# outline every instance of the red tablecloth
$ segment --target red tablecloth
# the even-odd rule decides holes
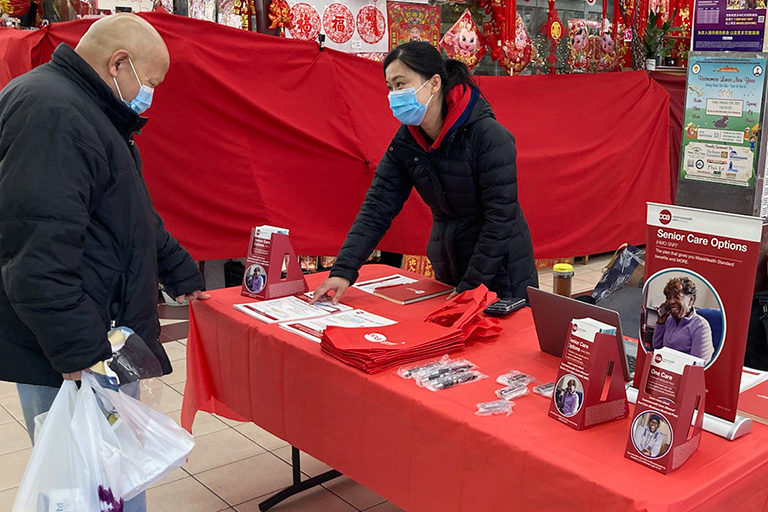
[[[399,378],[393,370],[371,377],[323,354],[318,344],[293,335],[275,325],[264,324],[233,309],[232,304],[244,301],[236,288],[212,292],[212,299],[192,303],[187,351],[187,380],[181,423],[189,429],[197,409],[255,423],[361,483],[410,512],[495,511],[706,511],[736,510],[740,512],[768,510],[768,428],[757,424],[753,433],[732,443],[705,432],[699,451],[679,470],[665,477],[623,457],[631,420],[617,421],[579,433],[547,417],[548,400],[536,395],[519,398],[510,417],[477,417],[474,404],[495,399],[495,376],[516,368],[548,382],[555,379],[558,359],[539,351],[530,310],[526,308],[503,320],[504,334],[492,343],[473,346],[462,354],[491,378],[436,393],[417,387],[413,381]],[[440,298],[408,306],[398,306],[350,288],[344,300],[351,305],[392,318],[421,317],[439,304]],[[361,273],[362,279],[391,274],[394,268],[368,265]],[[307,276],[311,286],[320,282],[324,274]]]

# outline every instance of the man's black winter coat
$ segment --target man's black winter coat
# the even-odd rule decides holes
[[[158,340],[160,327],[156,307],[159,278],[173,296],[203,288],[202,279],[191,257],[163,227],[163,223],[154,209],[141,173],[141,162],[131,137],[147,122],[116,97],[96,72],[69,47],[62,44],[55,51],[51,61],[9,82],[0,95],[0,380],[54,386],[61,384],[61,373],[76,372],[112,355],[106,336],[111,321],[136,330],[160,360],[165,373],[171,372],[171,364]]]

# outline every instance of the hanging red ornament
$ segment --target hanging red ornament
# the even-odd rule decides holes
[[[241,17],[241,27],[245,30],[251,30],[251,16],[255,14],[255,5],[254,0],[235,0],[233,11],[233,13]]]
[[[268,15],[271,22],[269,29],[280,29],[280,35],[284,37],[284,32],[286,28],[291,29],[291,16],[290,7],[286,0],[273,0],[269,7],[269,13]]]
[[[475,67],[486,53],[486,47],[485,42],[472,17],[469,9],[466,9],[454,25],[445,34],[440,42],[440,46],[450,58],[458,60],[462,62],[471,70]]]

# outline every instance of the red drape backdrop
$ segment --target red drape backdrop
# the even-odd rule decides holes
[[[686,94],[686,76],[681,74],[673,74],[662,72],[652,72],[650,77],[666,90],[669,95],[669,119],[670,153],[671,196],[674,202],[676,197],[677,179],[680,167],[683,125]]]
[[[198,260],[244,256],[250,227],[264,223],[290,227],[293,245],[301,254],[336,254],[356,214],[377,163],[398,125],[389,112],[381,64],[330,50],[319,51],[316,43],[282,39],[168,14],[152,13],[144,15],[166,39],[173,64],[148,113],[151,121],[137,139],[144,159],[146,179],[157,208],[170,230]],[[643,71],[575,76],[481,77],[478,82],[502,123],[517,137],[519,196],[530,225],[537,257],[555,257],[613,251],[621,242],[644,243],[645,201],[670,201],[668,94]],[[35,33],[0,29],[0,84],[45,61],[61,41],[74,46],[91,21],[54,24]],[[413,196],[379,247],[384,250],[423,255],[431,221],[426,205]]]

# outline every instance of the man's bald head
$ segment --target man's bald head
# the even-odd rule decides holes
[[[150,23],[138,16],[128,13],[118,13],[100,19],[93,24],[80,40],[75,50],[102,78],[117,96],[121,96],[129,102],[138,92],[140,85],[136,80],[130,65],[132,63],[139,77],[140,82],[151,87],[156,87],[164,78],[171,63],[168,50],[161,36]]]

